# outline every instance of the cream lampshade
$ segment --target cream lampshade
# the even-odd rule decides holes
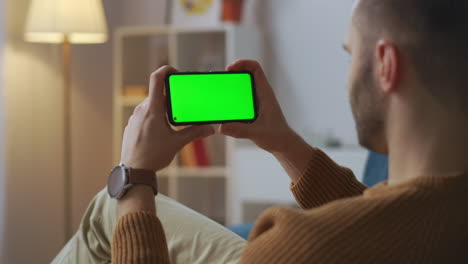
[[[82,44],[103,43],[107,41],[107,29],[104,11],[101,0],[32,0],[27,18],[24,36],[26,41],[32,42],[55,43],[61,43],[68,41],[73,44]]]
[[[107,42],[107,28],[105,15],[101,0],[32,0],[27,18],[24,36],[25,40],[29,42],[62,44],[64,90],[63,99],[64,104],[63,121],[64,140],[63,144],[64,152],[64,199],[65,237],[68,241],[73,232],[72,227],[72,203],[71,192],[73,191],[71,177],[71,167],[72,155],[71,142],[72,138],[71,109],[72,100],[71,85],[71,44],[95,44]]]

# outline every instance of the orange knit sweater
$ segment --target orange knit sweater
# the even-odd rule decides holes
[[[391,186],[383,184],[368,190],[356,180],[351,171],[336,164],[319,150],[314,150],[310,163],[299,182],[290,187],[304,211],[279,208],[273,208],[265,212],[259,219],[243,252],[240,262],[248,264],[295,263],[468,263],[468,175],[448,175],[444,177],[425,176],[399,185]],[[115,228],[112,245],[112,263],[117,264],[169,263],[168,251],[163,228],[157,217],[143,212],[128,215],[121,218]]]

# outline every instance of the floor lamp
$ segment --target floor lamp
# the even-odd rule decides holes
[[[107,28],[104,10],[101,0],[31,0],[31,4],[28,13],[24,35],[25,40],[29,42],[61,44],[62,48],[64,88],[64,165],[64,188],[65,194],[64,198],[65,234],[67,240],[72,234],[72,230],[71,222],[72,218],[71,193],[71,161],[72,156],[71,147],[71,134],[72,136],[71,124],[71,44],[97,44],[107,42]]]

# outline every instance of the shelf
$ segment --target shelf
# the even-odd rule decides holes
[[[177,34],[195,34],[214,33],[219,33],[224,32],[229,29],[227,28],[229,27],[220,26],[216,26],[218,27],[191,27],[177,28],[173,28],[172,31],[173,32]]]
[[[117,29],[115,34],[119,37],[127,36],[148,36],[161,35],[165,35],[169,34],[169,32],[170,28],[166,26],[140,26],[138,27],[122,27]]]
[[[225,167],[218,167],[196,168],[185,168],[182,167],[178,168],[177,173],[178,177],[196,177],[217,178],[225,178],[226,176],[226,171],[227,171]]]
[[[121,96],[120,101],[122,106],[125,107],[135,107],[142,102],[148,97],[144,96]]]
[[[164,169],[156,173],[158,177],[169,177],[170,173],[169,173],[168,169]]]
[[[223,23],[223,24],[212,26],[186,26],[182,27],[172,26],[138,26],[122,27],[116,30],[116,36],[146,36],[163,35],[167,35],[171,33],[181,34],[182,33],[198,33],[217,32],[221,32],[239,28],[240,26],[230,23]]]

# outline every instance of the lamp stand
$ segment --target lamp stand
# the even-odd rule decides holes
[[[71,110],[72,106],[71,101],[71,44],[67,35],[65,36],[62,45],[63,72],[64,92],[64,116],[63,114],[64,120],[63,126],[64,132],[64,196],[64,208],[65,230],[65,242],[72,236],[72,208],[71,204],[72,194],[71,196],[72,186],[71,170],[72,164],[72,154],[71,121]]]

